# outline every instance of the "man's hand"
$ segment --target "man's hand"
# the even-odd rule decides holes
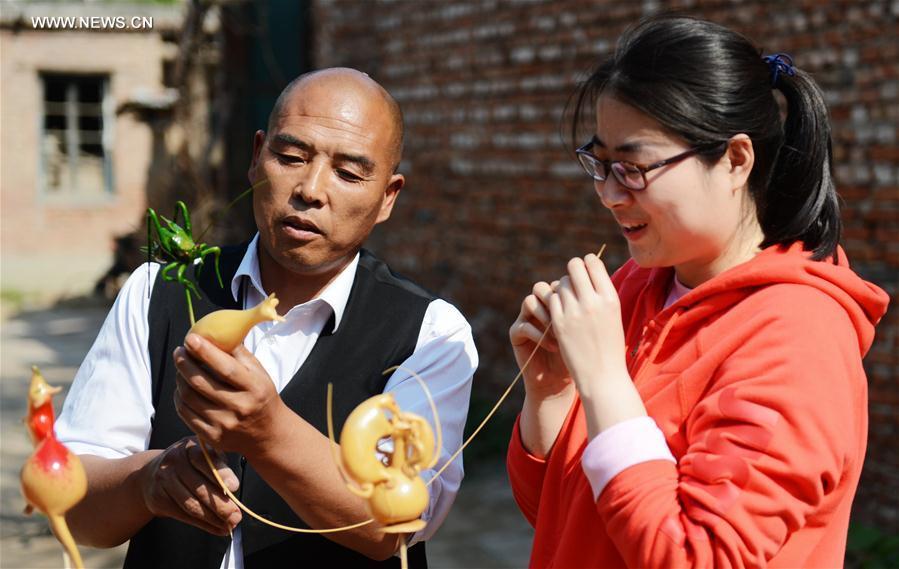
[[[236,505],[228,499],[213,476],[203,456],[199,445],[193,436],[176,442],[152,460],[142,469],[141,486],[144,501],[148,510],[156,517],[170,517],[189,524],[216,535],[227,535],[240,522],[242,514]],[[223,480],[233,493],[237,490],[239,483],[237,477],[226,464],[221,454],[209,448],[211,458]]]
[[[184,346],[174,350],[174,360],[178,371],[175,398],[176,410],[187,426],[203,440],[220,450],[238,452],[245,455],[251,455],[278,441],[275,429],[278,420],[288,409],[281,399],[266,371],[254,356],[241,345],[230,354],[224,352],[197,334],[188,334]]]

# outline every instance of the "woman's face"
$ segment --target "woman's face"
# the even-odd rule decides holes
[[[603,182],[595,182],[595,189],[605,207],[611,211],[627,241],[630,254],[641,267],[675,267],[679,280],[688,286],[695,286],[745,259],[747,248],[756,251],[761,238],[754,212],[744,204],[745,176],[735,176],[730,149],[711,167],[695,156],[646,172],[646,189],[635,191],[624,188],[613,175]],[[623,160],[644,165],[667,159],[690,149],[686,143],[663,129],[658,122],[634,108],[608,95],[599,98],[597,109],[596,141],[591,152],[603,160]]]

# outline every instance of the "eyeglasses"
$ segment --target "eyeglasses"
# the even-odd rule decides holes
[[[594,155],[590,150],[595,143],[595,139],[590,141],[576,150],[577,158],[587,174],[597,181],[604,183],[610,170],[619,183],[628,189],[637,191],[644,190],[647,185],[645,174],[650,171],[666,165],[678,162],[699,153],[722,150],[727,146],[727,141],[700,145],[690,149],[673,157],[646,165],[626,161],[614,160],[603,160]]]

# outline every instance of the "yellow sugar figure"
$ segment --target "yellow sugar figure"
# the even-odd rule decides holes
[[[202,318],[191,327],[188,333],[195,333],[210,341],[222,350],[229,353],[239,346],[252,328],[259,323],[272,320],[281,322],[285,319],[278,314],[276,308],[279,302],[273,292],[270,296],[254,307],[246,310],[219,310],[211,313]]]
[[[411,533],[419,530],[426,525],[420,518],[430,501],[426,483],[418,476],[422,469],[434,467],[437,457],[433,432],[426,420],[412,413],[401,411],[391,393],[374,396],[357,406],[344,423],[340,439],[340,461],[347,477],[354,483],[347,486],[354,493],[368,500],[368,505],[373,517],[385,526],[382,530],[386,533]],[[379,441],[390,438],[394,448],[386,454],[386,461],[379,457]]]
[[[374,485],[390,480],[391,476],[387,466],[377,457],[377,447],[379,440],[389,437],[395,429],[389,415],[398,416],[400,411],[392,394],[381,394],[370,398],[355,408],[346,421],[341,433],[340,444],[342,463],[351,479],[358,482],[360,488],[357,493],[362,497],[370,498]],[[358,489],[351,488],[354,492]]]

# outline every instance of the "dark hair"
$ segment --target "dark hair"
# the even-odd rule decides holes
[[[601,63],[576,91],[572,132],[574,137],[586,111],[593,109],[600,95],[607,93],[658,121],[662,126],[692,145],[723,141],[743,132],[751,138],[756,159],[749,180],[749,189],[764,236],[763,247],[802,241],[806,250],[813,251],[812,259],[821,260],[834,254],[840,235],[839,203],[833,180],[830,128],[822,93],[810,75],[798,69],[776,73],[747,38],[722,26],[690,17],[665,15],[647,18],[623,33],[611,58]],[[786,118],[782,121],[771,83],[786,99]],[[716,152],[701,156],[708,164],[718,159],[725,152],[718,147]]]

